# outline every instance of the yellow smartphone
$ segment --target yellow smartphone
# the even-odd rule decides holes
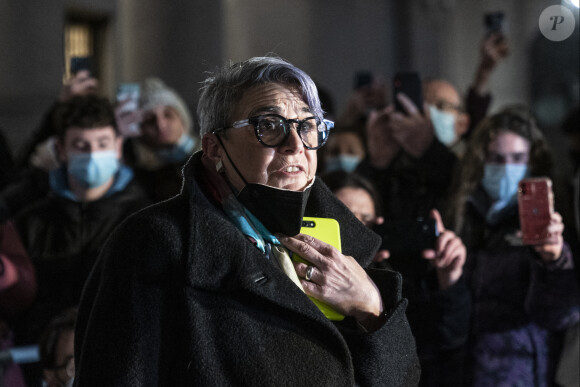
[[[302,221],[301,233],[309,235],[333,246],[341,252],[341,244],[339,223],[335,219],[329,218],[304,217]],[[337,312],[329,305],[310,296],[308,296],[330,321],[339,321],[343,320],[345,316]],[[297,262],[308,263],[308,262],[294,252],[292,259]]]

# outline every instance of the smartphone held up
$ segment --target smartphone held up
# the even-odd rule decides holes
[[[520,181],[518,187],[518,206],[521,230],[522,232],[522,243],[525,245],[534,245],[550,243],[557,243],[556,236],[547,234],[547,228],[550,224],[552,215],[554,211],[552,183],[549,178],[542,177],[538,178],[527,178]]]
[[[140,84],[136,83],[122,83],[118,85],[116,98],[118,106],[117,113],[120,133],[125,137],[140,136],[140,119],[139,110],[140,88]]]
[[[420,76],[418,72],[400,72],[395,75],[393,79],[393,98],[395,110],[402,113],[407,114],[406,110],[396,97],[400,93],[405,94],[413,103],[419,111],[423,111],[422,86]]]

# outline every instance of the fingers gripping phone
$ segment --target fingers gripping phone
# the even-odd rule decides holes
[[[395,110],[405,114],[407,113],[403,105],[398,101],[397,94],[402,93],[406,95],[415,105],[421,113],[423,109],[422,86],[419,73],[415,72],[401,72],[396,74],[393,80],[393,99],[395,107]]]
[[[123,136],[128,137],[140,135],[140,122],[131,120],[135,118],[129,114],[135,112],[139,109],[140,89],[140,85],[137,83],[122,83],[118,85],[116,98],[118,103],[120,104],[119,114],[120,122],[118,122],[120,131]],[[128,121],[122,117],[129,117]]]
[[[95,71],[93,64],[92,57],[70,57],[70,74],[75,75],[82,70],[88,70],[94,77]]]
[[[309,235],[333,246],[341,252],[341,244],[339,223],[335,219],[327,218],[304,217],[302,223],[301,233]],[[344,319],[344,315],[337,312],[329,305],[310,296],[308,296],[328,319],[334,321],[340,321]],[[308,264],[309,262],[300,257],[295,252],[292,257],[294,261]]]
[[[520,181],[518,187],[518,206],[521,230],[522,232],[522,243],[525,245],[533,245],[557,242],[556,236],[547,234],[546,229],[551,221],[551,217],[554,211],[553,202],[552,181],[548,178],[527,178]]]

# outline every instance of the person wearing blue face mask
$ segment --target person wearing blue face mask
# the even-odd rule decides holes
[[[61,167],[51,171],[49,175],[50,191],[48,196],[32,204],[15,218],[14,222],[25,246],[34,264],[37,276],[38,288],[36,300],[17,325],[17,338],[19,344],[37,343],[42,328],[50,319],[66,308],[77,305],[85,281],[108,235],[126,216],[146,206],[149,202],[144,191],[134,179],[132,170],[122,163],[122,139],[119,135],[112,106],[107,99],[94,96],[80,96],[73,98],[62,106],[57,113],[57,149]]]
[[[471,290],[473,302],[473,314],[469,344],[468,386],[501,385],[545,386],[554,384],[554,369],[560,354],[563,330],[578,323],[580,318],[578,281],[575,273],[573,255],[562,235],[564,227],[561,215],[555,212],[544,233],[550,237],[536,246],[522,245],[517,200],[518,181],[526,177],[550,176],[552,164],[546,141],[527,108],[515,105],[485,119],[475,130],[452,190],[449,220],[466,245],[468,252],[464,273]]]
[[[125,145],[125,154],[127,162],[134,168],[137,179],[146,190],[153,201],[161,201],[178,194],[181,188],[182,177],[181,172],[183,166],[194,151],[199,149],[200,145],[199,137],[192,133],[193,126],[190,112],[185,102],[176,91],[164,84],[159,78],[147,78],[142,85],[139,111],[141,136],[129,138]]]
[[[323,172],[345,171],[349,173],[354,171],[358,165],[365,157],[365,150],[362,139],[356,131],[348,129],[342,129],[334,132],[330,135],[326,146],[323,150],[324,154],[321,161]]]

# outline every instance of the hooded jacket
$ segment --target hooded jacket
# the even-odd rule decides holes
[[[207,198],[196,180],[203,171],[200,152],[193,156],[185,170],[185,181],[182,193],[176,197],[153,206],[129,218],[108,242],[85,289],[77,322],[75,349],[76,371],[75,386],[132,386],[169,385],[173,386],[212,385],[292,386],[417,385],[419,377],[419,367],[413,338],[405,316],[406,300],[401,299],[401,279],[397,273],[384,270],[368,270],[381,293],[387,318],[381,329],[371,333],[366,332],[349,317],[339,323],[330,322],[297,286],[232,224],[224,212]],[[364,268],[369,265],[380,243],[379,237],[369,231],[335,198],[324,184],[317,180],[313,185],[305,215],[336,218],[341,226],[342,249],[344,254],[354,256]]]

